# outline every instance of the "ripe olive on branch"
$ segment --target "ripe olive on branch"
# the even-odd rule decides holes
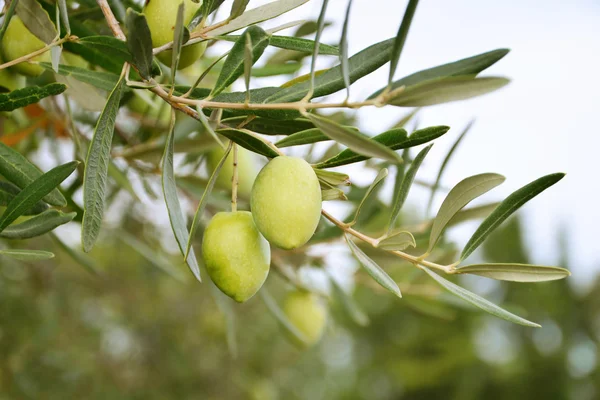
[[[269,244],[256,227],[250,212],[243,211],[235,212],[220,212],[214,216],[205,230],[202,245],[203,257],[208,273],[215,284],[221,291],[236,301],[242,303],[249,299],[260,289],[267,277],[270,266],[270,248]]]
[[[168,0],[147,0],[143,12],[145,14],[152,36],[152,43],[155,48],[174,41],[173,40],[178,8],[182,1]],[[181,69],[188,67],[201,57],[206,48],[207,41],[183,47],[181,51],[178,68]],[[183,22],[186,26],[191,22],[196,12],[202,5],[202,1],[196,3],[191,0],[184,0],[185,5]],[[160,61],[170,66],[172,58],[172,50],[160,52],[157,56]]]
[[[294,249],[304,245],[313,235],[319,223],[322,203],[320,185],[317,177],[313,169],[305,160],[296,157],[280,156],[271,160],[259,173],[252,188],[251,203],[252,214],[257,227],[269,242],[282,249]]]

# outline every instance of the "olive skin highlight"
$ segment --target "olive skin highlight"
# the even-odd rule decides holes
[[[319,223],[322,203],[320,186],[317,176],[312,168],[305,160],[295,157],[280,156],[273,159],[261,170],[254,183],[251,198],[251,208],[255,223],[260,231],[270,243],[280,248],[289,250],[304,246],[313,235]]]
[[[267,277],[270,266],[270,247],[268,242],[260,233],[256,227],[250,212],[243,211],[235,212],[220,212],[214,216],[205,230],[202,244],[203,256],[208,273],[215,285],[224,293],[236,301],[241,303],[246,301],[254,295],[261,288]]]
[[[153,47],[159,47],[173,41],[175,27],[177,16],[178,8],[182,1],[170,0],[147,0],[143,10],[145,15],[151,32]],[[206,42],[199,43],[183,47],[180,54],[178,69],[183,69],[191,65],[202,56],[206,48]],[[195,3],[191,0],[184,0],[185,5],[183,21],[186,26],[191,22],[196,12],[202,5],[202,1]],[[172,61],[172,50],[167,50],[158,54],[157,58],[169,67]]]
[[[12,61],[41,49],[45,47],[45,43],[28,30],[22,21],[17,15],[13,15],[5,32],[1,45],[1,50],[3,58],[8,62]],[[40,75],[45,71],[44,67],[25,61],[11,67],[11,69],[23,75],[35,77]],[[39,62],[51,62],[50,52],[48,51],[30,59],[30,61]]]

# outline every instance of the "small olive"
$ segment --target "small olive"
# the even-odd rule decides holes
[[[303,159],[294,157],[280,156],[270,161],[259,173],[252,188],[251,203],[251,209],[257,227],[269,242],[283,249],[293,249],[304,245],[313,235],[319,223],[322,203],[320,185],[317,177],[311,166]]]
[[[159,47],[165,44],[173,41],[175,25],[177,17],[178,8],[182,1],[168,0],[147,0],[143,12],[146,17],[152,36],[152,43],[154,47]],[[178,68],[183,69],[193,64],[197,59],[201,57],[206,48],[206,41],[199,43],[183,47],[180,56]],[[184,24],[187,25],[191,22],[196,12],[202,5],[202,1],[196,3],[191,0],[184,0],[185,5],[184,16]],[[157,56],[159,60],[169,66],[171,65],[172,57],[172,51],[168,50],[160,53]]]
[[[208,273],[215,284],[221,291],[236,301],[241,303],[249,299],[260,289],[267,277],[270,266],[270,247],[267,241],[256,228],[251,213],[246,211],[239,211],[235,212],[220,212],[214,216],[205,230],[202,245],[203,257]]]
[[[283,310],[288,319],[303,336],[306,343],[300,343],[297,338],[292,338],[294,342],[298,344],[313,345],[320,340],[325,328],[327,317],[327,308],[315,294],[305,291],[296,290],[289,293],[285,299],[283,305]]]
[[[14,15],[11,19],[2,39],[1,47],[3,58],[7,61],[12,61],[41,49],[45,47],[45,43],[30,32],[18,16]],[[39,76],[46,70],[38,65],[25,61],[13,66],[14,71],[27,76]],[[50,52],[46,52],[33,58],[29,61],[38,62],[51,62]]]

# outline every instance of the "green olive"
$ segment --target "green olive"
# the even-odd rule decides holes
[[[132,97],[127,104],[130,110],[137,114],[142,115],[146,118],[154,120],[159,123],[160,126],[164,127],[169,126],[171,118],[171,107],[159,97],[154,95],[150,97],[148,102],[138,95],[135,90]]]
[[[319,341],[324,331],[327,318],[327,308],[315,294],[305,291],[296,290],[289,293],[285,299],[283,305],[283,310],[288,319],[303,336],[307,345],[313,345]],[[301,344],[297,339],[293,338],[294,343]]]
[[[173,41],[174,30],[175,26],[178,8],[182,1],[166,0],[147,0],[143,11],[145,15],[151,31],[153,47],[158,47]],[[206,41],[200,43],[183,47],[180,55],[180,59],[178,68],[183,69],[193,64],[197,59],[201,57],[206,48]],[[195,3],[191,0],[184,0],[185,5],[184,18],[185,25],[189,24],[197,11],[202,5],[202,1]],[[159,60],[169,66],[171,65],[172,55],[172,51],[168,50],[160,53],[157,56]]]
[[[8,61],[12,61],[45,47],[45,43],[30,32],[17,15],[14,15],[11,19],[1,43],[3,58]],[[11,67],[21,74],[29,76],[39,76],[46,70],[38,65],[27,62],[22,62]],[[51,62],[50,52],[46,52],[31,59],[30,61],[41,62]]]
[[[270,161],[259,173],[252,188],[251,201],[251,208],[256,225],[265,238],[274,245],[283,249],[293,249],[304,245],[313,235],[319,223],[322,203],[320,185],[317,177],[311,166],[301,158],[283,156],[279,156]]]
[[[246,211],[239,211],[235,212],[220,212],[214,216],[205,230],[202,245],[203,257],[208,273],[215,284],[221,291],[236,301],[242,303],[249,299],[260,289],[267,277],[270,266],[270,247],[267,241],[256,228],[251,213]]]
[[[238,147],[237,167],[238,171],[238,194],[242,197],[248,199],[250,198],[252,187],[258,173],[255,154],[241,147]],[[231,190],[233,170],[233,152],[231,152],[223,165],[217,179],[217,186],[226,189]],[[208,153],[207,160],[210,174],[215,169],[224,154],[224,150],[219,147],[216,147]]]

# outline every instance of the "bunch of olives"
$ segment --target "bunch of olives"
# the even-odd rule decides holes
[[[256,294],[266,280],[270,265],[270,244],[282,249],[289,250],[303,246],[310,240],[319,223],[322,203],[320,184],[312,167],[302,158],[280,156],[271,160],[259,173],[253,183],[250,193],[251,211],[221,212],[214,216],[205,231],[202,246],[204,260],[210,277],[220,290],[238,302],[244,302]],[[304,337],[306,344],[313,344],[320,339],[326,319],[326,310],[312,293],[296,291],[289,294],[284,304],[284,312]],[[250,158],[251,153],[240,152],[238,160],[241,193],[251,183],[253,166]],[[218,181],[223,185],[230,183],[232,168],[223,168]],[[209,155],[209,166],[214,167],[223,154],[221,150]]]

